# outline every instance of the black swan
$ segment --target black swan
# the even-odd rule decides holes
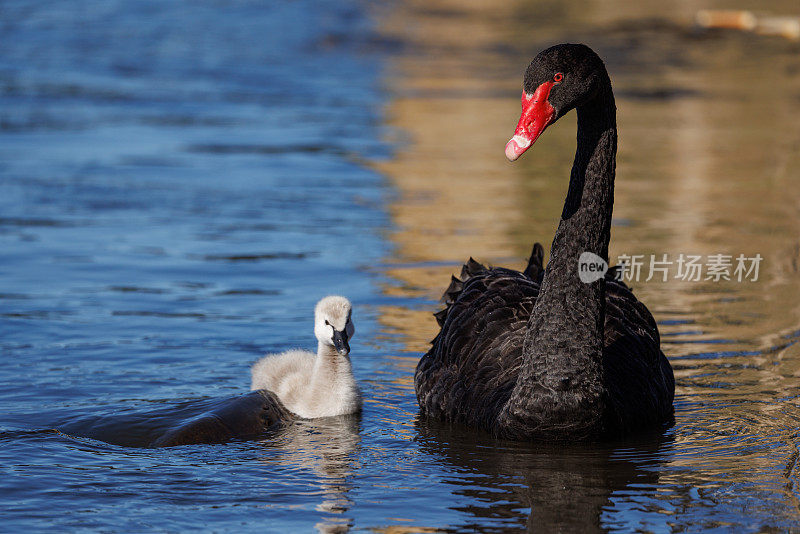
[[[660,338],[654,318],[623,282],[616,280],[612,270],[595,282],[585,283],[579,279],[579,256],[588,251],[608,261],[617,144],[616,109],[610,79],[601,58],[586,45],[564,44],[546,49],[536,56],[525,72],[521,119],[505,151],[512,162],[534,143],[543,130],[573,108],[577,109],[577,148],[563,211],[546,269],[542,265],[543,249],[537,242],[524,273],[504,268],[487,268],[471,259],[445,293],[446,308],[435,315],[442,328],[417,366],[414,383],[422,415],[484,429],[500,437],[519,440],[585,440],[619,436],[670,422],[673,413],[674,379],[671,366],[660,349]]]

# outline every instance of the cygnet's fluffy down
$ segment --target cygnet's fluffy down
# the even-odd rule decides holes
[[[355,334],[351,317],[352,307],[346,298],[339,296],[328,296],[319,301],[315,309],[315,332],[318,342],[317,354],[301,350],[292,350],[263,357],[252,366],[251,390],[266,389],[276,394],[286,408],[303,418],[316,418],[355,413],[361,410],[361,393],[353,376],[349,352],[349,339]]]

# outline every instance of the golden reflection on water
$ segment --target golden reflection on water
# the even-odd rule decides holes
[[[493,3],[411,0],[384,14],[379,21],[383,32],[408,44],[406,50],[391,59],[386,82],[393,95],[386,112],[388,126],[410,137],[391,160],[375,164],[391,180],[399,195],[389,209],[397,229],[390,237],[396,246],[384,272],[398,284],[386,287],[387,295],[437,300],[460,264],[472,255],[480,261],[519,268],[537,239],[548,249],[560,215],[575,147],[575,113],[551,127],[521,160],[510,165],[502,151],[517,122],[523,69],[536,52],[559,41],[586,42],[605,58],[616,91],[620,137],[611,259],[623,254],[667,254],[673,261],[681,254],[763,256],[758,282],[686,282],[674,279],[631,283],[661,325],[663,350],[673,362],[677,383],[675,452],[671,465],[707,469],[706,477],[750,476],[757,470],[766,478],[792,477],[800,354],[796,341],[800,327],[800,187],[800,56],[796,45],[781,39],[734,33],[697,34],[688,24],[696,10],[716,3],[684,1],[665,14],[660,2],[515,2]],[[410,373],[438,329],[429,307],[395,305],[381,308],[380,320],[388,332],[401,335],[407,351],[416,355],[395,363],[398,369]],[[794,2],[772,1],[757,6],[781,14],[796,9]],[[775,442],[769,450],[749,448],[767,436]],[[410,377],[397,386],[414,390]],[[663,473],[664,482],[678,475]]]
[[[605,33],[595,31],[584,38],[606,58],[618,95],[620,146],[611,254],[656,254],[762,254],[761,277],[757,283],[666,282],[632,284],[654,312],[702,315],[704,336],[765,345],[798,326],[797,291],[798,215],[796,186],[800,129],[796,120],[798,108],[798,59],[786,42],[736,35],[701,38],[675,29],[630,25]],[[401,193],[389,210],[398,229],[391,237],[397,246],[386,272],[401,283],[386,290],[388,294],[437,299],[457,266],[470,256],[496,264],[520,266],[535,239],[549,245],[561,209],[574,149],[574,113],[553,126],[520,162],[510,165],[503,157],[503,146],[516,124],[521,73],[530,56],[545,44],[535,35],[505,53],[491,54],[515,27],[495,10],[492,17],[483,20],[484,10],[465,7],[440,31],[429,30],[446,10],[416,9],[411,1],[390,26],[417,28],[410,36],[416,52],[394,58],[388,83],[395,93],[387,111],[389,126],[407,132],[413,140],[390,161],[378,164]],[[396,307],[385,310],[384,319],[392,330],[406,333],[410,350],[421,350],[437,328],[427,309],[418,313]],[[656,40],[685,53],[674,65],[660,66],[661,51],[640,49],[635,60],[616,50],[629,40],[638,40],[643,47],[651,33],[667,33]],[[462,3],[439,2],[457,12]],[[523,61],[517,49],[531,50]],[[561,40],[578,37],[566,31]],[[641,59],[650,54],[653,66]]]
[[[297,420],[264,441],[265,453],[260,459],[263,463],[288,469],[299,469],[311,471],[316,479],[311,490],[321,501],[314,509],[321,514],[321,520],[315,526],[317,531],[323,533],[340,533],[349,531],[354,521],[348,514],[354,503],[349,494],[353,488],[350,479],[358,466],[356,459],[359,453],[361,442],[359,431],[359,418],[355,416],[341,416],[309,420]]]

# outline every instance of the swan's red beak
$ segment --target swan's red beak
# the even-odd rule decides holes
[[[522,105],[522,113],[512,139],[508,142],[505,148],[505,154],[510,161],[515,161],[535,142],[544,130],[552,121],[556,111],[547,100],[554,82],[545,82],[539,86],[533,94],[529,94],[523,91],[521,99]]]

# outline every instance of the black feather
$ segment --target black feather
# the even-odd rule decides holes
[[[479,273],[487,269],[485,266],[477,262],[472,258],[470,257],[468,261],[462,268],[461,275],[461,279],[465,281],[467,279],[478,274]]]
[[[544,255],[544,251],[543,247],[540,243],[536,242],[533,247],[527,266],[523,272],[525,275],[534,280],[539,280],[544,273],[544,267],[543,263]]]
[[[437,322],[440,327],[444,324],[446,317],[447,313],[447,309],[443,309],[438,312],[434,313],[434,317],[436,318]]]

